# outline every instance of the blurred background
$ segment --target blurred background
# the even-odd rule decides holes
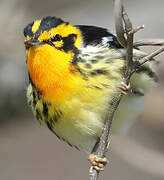
[[[81,180],[88,179],[88,168],[87,155],[72,148],[58,139],[45,127],[41,127],[34,118],[26,102],[26,89],[28,82],[25,60],[25,55],[23,29],[28,23],[34,20],[48,15],[60,17],[67,21],[69,21],[73,24],[84,24],[102,26],[107,28],[114,34],[114,21],[113,0],[107,0],[48,0],[44,1],[40,0],[0,0],[0,40],[1,44],[0,49],[0,140],[0,180],[53,180],[70,180],[77,179]],[[159,180],[164,178],[164,107],[164,53],[155,58],[161,62],[158,68],[160,76],[160,85],[156,88],[148,95],[145,110],[129,129],[126,135],[113,135],[111,145],[108,154],[109,163],[100,179],[145,180]],[[141,31],[137,34],[136,39],[149,38],[164,38],[164,13],[163,9],[164,5],[164,1],[160,0],[156,1],[152,0],[125,0],[125,6],[131,18],[135,25],[145,24],[145,30]],[[141,48],[147,52],[152,52],[153,48]]]

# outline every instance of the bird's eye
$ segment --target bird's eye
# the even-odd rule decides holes
[[[57,33],[54,37],[50,38],[50,41],[61,41],[62,39],[60,35],[58,34]]]

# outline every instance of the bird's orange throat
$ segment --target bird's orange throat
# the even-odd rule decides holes
[[[58,50],[51,46],[47,44],[40,46],[34,46],[30,48],[27,52],[27,65],[30,76],[31,79],[36,88],[40,91],[44,98],[49,101],[59,101],[64,98],[67,97],[75,91],[76,87],[80,87],[82,77],[81,79],[79,72],[77,72],[75,67],[71,63],[74,57],[74,53],[71,51],[66,53],[66,52]]]

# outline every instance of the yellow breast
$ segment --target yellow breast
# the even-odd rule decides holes
[[[39,90],[45,99],[46,100],[51,101],[55,100],[56,103],[61,101],[66,98],[67,98],[75,92],[80,91],[80,87],[82,86],[84,80],[82,78],[80,74],[71,63],[74,57],[74,53],[70,52],[66,52],[55,49],[55,48],[48,45],[42,45],[42,46],[30,48],[27,53],[27,64],[29,73],[33,83],[34,83],[35,87]]]

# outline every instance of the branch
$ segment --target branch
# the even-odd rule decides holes
[[[115,4],[114,8],[115,12],[115,26],[117,37],[117,39],[122,46],[125,47],[127,46],[127,41],[124,35],[125,32],[123,23],[122,19],[123,13],[122,15],[123,9],[123,5],[121,1],[119,1],[115,0]]]
[[[129,80],[132,75],[138,68],[140,66],[144,63],[148,61],[155,56],[164,51],[164,46],[157,50],[151,54],[139,60],[135,61],[133,61],[133,46],[134,48],[133,40],[134,34],[140,30],[144,28],[144,26],[143,25],[136,28],[133,28],[133,26],[127,14],[121,1],[122,0],[115,0],[115,25],[117,37],[117,39],[122,46],[126,49],[126,68],[123,80],[124,83],[129,84]],[[105,155],[107,151],[108,137],[110,133],[110,129],[114,114],[116,110],[117,109],[123,95],[119,92],[113,99],[111,103],[111,108],[106,117],[106,122],[103,129],[98,146],[94,150],[95,155],[96,155],[101,158],[105,157]],[[92,171],[90,171],[90,180],[96,180],[98,179],[99,171],[96,170],[91,166]],[[162,44],[163,46],[163,42],[158,42],[158,44]],[[123,24],[124,21],[124,26]],[[125,24],[125,29],[124,27]],[[125,36],[126,33],[126,38]]]
[[[137,68],[145,63],[150,60],[154,57],[158,55],[159,54],[164,51],[164,46],[162,46],[162,47],[158,49],[150,54],[137,61],[136,60],[133,64],[132,74],[134,70],[134,72],[135,72]]]
[[[163,46],[164,44],[164,39],[142,39],[144,40],[140,40],[134,43],[133,45],[134,47],[145,46]]]
[[[132,31],[132,25],[128,17],[128,16],[124,10],[123,4],[122,4],[120,0],[115,0],[115,24],[117,36],[118,40],[122,46],[126,47],[128,52],[126,58],[130,60],[128,61],[127,66],[128,67],[131,67],[128,65],[132,63],[133,51],[133,33],[130,33],[127,38],[128,38],[128,42],[126,39],[124,35],[125,29],[124,31],[122,18],[124,17],[124,21],[126,26],[126,29],[125,27],[127,33],[131,31]],[[121,92],[119,95],[113,98],[111,106],[110,113],[108,113],[102,134],[100,138],[100,141],[98,147],[95,152],[95,154],[99,157],[104,157],[106,152],[107,152],[108,136],[110,132],[110,129],[114,114],[121,100],[122,96]],[[97,180],[99,173],[97,170],[93,169],[90,173],[90,180]],[[129,71],[129,69],[127,68],[127,71],[126,76],[127,78],[128,77]],[[126,81],[126,78],[124,80]]]
[[[97,149],[94,151],[97,156],[101,158],[104,157],[105,157],[106,151],[107,153],[108,138],[110,131],[111,124],[113,119],[114,114],[120,102],[122,95],[121,93],[118,97],[113,98],[111,105],[112,108],[109,110],[111,110],[109,114],[109,111],[106,118],[106,124],[105,122],[104,128],[102,132],[102,134],[100,138],[99,144]],[[90,180],[96,180],[98,179],[99,171],[96,170],[91,168],[93,167],[91,166],[90,170],[92,169],[92,171],[88,171],[90,172],[89,176],[90,174]]]

